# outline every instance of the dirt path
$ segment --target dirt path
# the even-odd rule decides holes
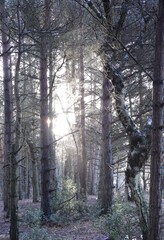
[[[95,227],[95,220],[90,219],[92,218],[86,218],[84,217],[76,221],[72,221],[68,224],[63,226],[59,226],[53,225],[49,226],[43,226],[42,229],[44,229],[51,236],[52,240],[105,240],[109,238],[103,234],[102,234],[100,230]],[[0,240],[8,240],[9,238],[9,220],[4,217],[3,206],[3,204],[0,200]],[[34,208],[39,207],[39,204],[35,204],[28,200],[24,200],[19,202],[20,219],[23,220],[23,216],[25,209],[30,208]],[[20,240],[21,240],[23,235],[29,231],[29,229],[27,225],[21,223],[19,228],[20,234]],[[96,198],[93,196],[89,196],[88,201],[88,205],[90,206],[96,202]]]

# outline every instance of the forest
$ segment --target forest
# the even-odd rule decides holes
[[[0,240],[146,240],[164,240],[164,177],[163,142],[164,118],[163,114],[164,100],[164,0],[0,0],[0,140]]]

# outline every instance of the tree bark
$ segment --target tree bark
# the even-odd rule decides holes
[[[47,48],[48,44],[48,37],[46,32],[42,31],[44,32],[41,32],[40,41],[40,92],[41,110],[40,114],[41,126],[41,134],[40,132],[41,140],[41,190],[42,188],[41,195],[41,208],[45,217],[49,218],[51,214],[50,199],[50,169],[49,148],[49,136],[48,131],[49,133],[47,121],[48,119],[48,83],[47,74],[48,66],[47,68],[48,50]],[[44,27],[45,31],[46,31],[49,26],[50,14],[50,0],[45,0],[44,5],[45,9],[44,10]]]
[[[82,14],[83,14],[82,8],[81,7],[80,24],[80,42],[81,40],[79,51],[79,59],[80,85],[80,122],[81,148],[81,156],[79,156],[80,163],[79,166],[79,170],[80,188],[80,197],[84,199],[86,198],[86,194],[87,190],[86,186],[87,176],[87,168],[86,149],[85,122],[85,101],[84,96],[85,98],[84,85],[85,81],[84,76],[84,60],[83,37],[83,18]]]
[[[110,13],[111,9],[111,2],[108,0],[103,0],[104,11],[104,15],[97,10],[92,1],[85,0],[88,4],[94,15],[102,21],[102,25],[107,30],[105,42],[102,49],[105,56],[108,60],[106,61],[108,64],[107,68],[107,72],[109,76],[108,79],[111,79],[114,89],[116,108],[119,119],[124,127],[129,139],[129,152],[128,157],[127,168],[125,174],[126,182],[131,191],[134,198],[135,203],[137,207],[139,219],[143,237],[144,240],[148,240],[148,215],[145,201],[141,190],[137,183],[136,179],[138,174],[143,166],[147,160],[150,152],[151,136],[151,121],[148,121],[143,128],[141,132],[135,124],[130,116],[126,107],[125,101],[124,90],[124,80],[121,71],[115,67],[111,60],[113,56],[116,61],[114,42],[117,47],[119,40],[119,36],[125,21],[127,13],[127,5],[128,1],[123,1],[121,7],[119,18],[113,29],[112,18]]]
[[[32,141],[28,138],[27,140],[26,138],[26,141],[28,145],[30,153],[32,164],[32,181],[33,197],[33,201],[34,203],[39,201],[39,187],[38,180],[37,165],[37,160],[35,156],[34,147],[34,145]]]
[[[17,12],[18,32],[18,52],[16,65],[15,69],[14,84],[14,91],[16,108],[15,110],[16,114],[15,127],[14,138],[14,142],[12,146],[11,162],[10,166],[11,170],[10,169],[11,175],[10,182],[10,209],[11,213],[10,220],[10,239],[13,240],[18,240],[19,236],[18,225],[18,200],[17,185],[18,181],[17,171],[18,163],[19,159],[18,159],[20,148],[21,127],[21,108],[20,104],[19,83],[19,75],[21,59],[22,52],[21,49],[21,33],[22,29],[21,28],[19,6],[17,8]]]
[[[55,116],[54,97],[54,88],[53,69],[53,40],[51,36],[49,38],[49,87],[50,85],[49,94],[49,118],[50,122],[49,127],[49,142],[50,146],[49,146],[50,164],[50,183],[51,199],[57,199],[57,186],[56,169],[56,148],[54,144],[55,136],[53,130],[52,132],[53,126],[53,121]]]
[[[163,99],[164,101],[163,94],[164,68],[164,0],[159,0],[159,6],[157,22],[156,35],[155,56],[154,69],[153,92],[153,113],[152,136],[152,140],[151,159],[150,194],[149,220],[149,240],[162,240],[162,234],[160,226],[161,214],[162,189],[162,173],[163,151]]]
[[[99,193],[99,198],[101,205],[101,211],[104,215],[105,214],[110,210],[112,206],[113,192],[113,179],[112,160],[112,154],[111,133],[112,117],[111,108],[111,94],[110,96],[111,90],[111,83],[108,77],[109,77],[107,73],[107,66],[105,63],[104,69],[102,97],[102,155],[100,165],[100,172]]]
[[[123,77],[121,73],[111,64],[109,67],[113,76],[113,80],[112,81],[115,88],[115,100],[117,113],[119,118],[125,129],[129,139],[129,152],[128,157],[127,168],[125,174],[126,182],[130,190],[134,200],[137,207],[139,219],[143,237],[144,240],[148,240],[148,218],[147,205],[143,195],[142,189],[140,187],[137,182],[137,177],[140,172],[142,168],[145,164],[150,154],[151,136],[151,126],[152,122],[149,118],[141,132],[134,123],[129,114],[126,107],[124,97],[124,92]]]
[[[16,144],[13,144],[12,149],[11,159],[10,168],[11,166],[10,173],[10,240],[17,240],[19,239],[18,222],[18,204],[17,187],[17,160],[16,156],[18,152],[16,151],[18,150]]]
[[[4,192],[3,197],[4,205],[4,209],[7,213],[7,217],[9,217],[9,195],[10,187],[9,189],[10,181],[10,160],[12,149],[12,97],[12,85],[10,59],[10,40],[8,35],[7,22],[7,13],[5,7],[5,0],[4,0],[0,2],[1,26],[2,41],[3,59],[3,75],[4,95],[4,116],[5,120],[4,127]]]

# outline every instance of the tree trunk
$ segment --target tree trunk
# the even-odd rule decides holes
[[[11,172],[10,189],[10,240],[17,240],[19,239],[18,222],[18,206],[17,185],[17,160],[16,156],[17,154],[17,150],[18,150],[16,145],[14,143],[13,146],[11,157],[11,162],[10,167],[11,165],[10,174]]]
[[[111,95],[110,97],[111,89],[111,83],[108,77],[109,77],[107,73],[107,65],[104,64],[103,88],[102,99],[102,151],[102,155],[100,165],[100,172],[99,193],[99,198],[101,205],[102,213],[106,213],[110,210],[112,206],[113,186],[113,180],[112,161],[112,155],[111,134],[111,126],[112,122],[111,109]]]
[[[149,240],[162,240],[162,233],[160,227],[161,210],[162,190],[162,183],[161,185],[162,178],[162,174],[163,148],[163,99],[164,101],[163,94],[164,68],[164,0],[159,0],[159,9],[157,21],[156,37],[155,54],[154,70],[153,91],[153,113],[152,136],[151,162],[150,191],[150,197],[149,220]]]
[[[18,240],[19,236],[18,225],[18,206],[17,185],[17,178],[18,180],[17,171],[18,163],[16,163],[20,160],[18,159],[20,148],[21,127],[21,108],[20,104],[19,83],[19,76],[21,57],[21,29],[20,18],[19,5],[17,8],[18,34],[18,53],[16,65],[15,69],[14,84],[14,90],[16,109],[15,131],[14,134],[14,143],[12,147],[11,164],[10,163],[11,171],[10,169],[11,174],[10,185],[10,207],[11,211],[10,222],[10,239],[13,240]]]
[[[81,72],[80,81],[80,85],[81,99],[80,104],[81,120],[81,124],[80,128],[81,132],[81,156],[80,173],[80,190],[81,196],[85,198],[86,196],[86,190],[87,192],[86,185],[86,178],[87,168],[86,151],[86,147],[85,130],[85,110],[84,93],[84,74],[83,57],[83,51],[81,48],[80,53],[80,74]]]
[[[144,240],[148,239],[148,228],[147,219],[148,215],[145,201],[142,193],[140,187],[136,183],[136,179],[138,174],[148,158],[150,150],[151,136],[151,121],[148,121],[141,132],[134,123],[127,110],[125,102],[124,89],[124,80],[121,71],[114,66],[111,61],[112,57],[110,56],[115,56],[116,50],[115,52],[114,42],[117,47],[119,41],[115,40],[119,38],[120,31],[121,31],[125,21],[127,13],[127,5],[128,1],[123,1],[121,6],[119,18],[113,29],[111,29],[113,25],[111,12],[112,8],[112,2],[108,0],[103,0],[104,14],[100,13],[92,1],[85,0],[87,3],[94,15],[106,23],[102,23],[103,27],[107,30],[106,35],[105,43],[103,47],[104,53],[108,60],[107,72],[114,86],[115,100],[117,113],[120,120],[125,129],[129,139],[129,152],[127,165],[127,169],[125,173],[126,182],[131,191],[134,198],[135,203],[137,207],[139,219],[143,237]],[[116,36],[116,38],[111,39],[111,36]]]
[[[115,96],[116,108],[119,118],[125,129],[129,139],[129,152],[128,157],[127,168],[125,174],[126,182],[130,190],[134,200],[137,207],[139,219],[143,237],[144,240],[148,240],[148,218],[147,205],[140,185],[137,184],[137,177],[143,167],[148,159],[150,151],[151,139],[151,120],[149,119],[141,131],[138,129],[129,115],[125,104],[124,95],[123,75],[111,64],[109,64],[109,68],[113,76],[112,82],[115,88]]]
[[[34,204],[36,202],[38,202],[39,198],[39,189],[38,180],[37,165],[37,160],[35,156],[34,147],[32,141],[30,139],[26,139],[29,149],[32,163],[32,184],[33,196],[33,200]]]
[[[47,50],[48,42],[48,33],[43,32],[41,33],[40,40],[40,91],[41,111],[40,115],[41,121],[41,134],[40,132],[41,140],[41,190],[42,188],[41,195],[41,208],[43,212],[43,216],[49,218],[51,214],[50,199],[50,169],[49,148],[49,136],[48,131],[49,133],[47,121],[48,119],[48,85],[47,74],[48,66],[47,68],[48,48]],[[46,32],[49,26],[50,14],[50,0],[45,0],[44,19],[44,28]]]
[[[49,140],[48,131],[49,133],[47,121],[48,119],[48,101],[47,80],[47,56],[46,45],[47,43],[44,36],[41,36],[41,43],[40,64],[40,84],[41,98],[41,116],[40,114],[41,120],[41,186],[42,190],[41,201],[41,208],[43,212],[43,213],[46,217],[50,217],[51,212],[50,205],[50,169],[49,148]]]
[[[54,132],[52,131],[53,129],[53,121],[55,116],[54,101],[54,90],[53,71],[53,47],[52,49],[53,40],[51,36],[49,38],[49,78],[49,87],[50,85],[49,94],[49,118],[50,122],[49,127],[49,141],[50,147],[49,145],[50,163],[50,183],[51,199],[57,199],[57,186],[56,169],[56,151],[54,142],[55,140]]]
[[[2,0],[0,4],[1,24],[2,43],[3,53],[3,75],[4,95],[4,116],[5,120],[4,127],[4,193],[3,197],[4,203],[4,209],[7,213],[7,217],[9,217],[9,207],[10,209],[9,202],[9,195],[10,187],[9,189],[10,181],[10,160],[12,149],[12,119],[12,81],[11,76],[10,55],[10,40],[8,35],[7,22],[7,15],[5,7],[5,0]]]
[[[111,140],[112,118],[112,114],[111,110],[112,106],[111,99],[111,89],[112,91],[111,83],[111,79],[112,75],[110,74],[110,70],[108,66],[108,62],[111,60],[106,56],[110,55],[110,51],[106,46],[107,43],[111,41],[111,37],[109,35],[112,30],[113,30],[112,23],[112,3],[108,0],[103,0],[103,4],[104,14],[106,22],[106,26],[104,40],[102,57],[103,71],[104,74],[103,79],[102,102],[102,138],[102,156],[100,164],[100,184],[99,188],[102,213],[105,214],[110,210],[111,210],[112,205],[113,193],[113,181],[112,158],[112,144]]]
[[[83,18],[82,14],[83,14],[81,11],[80,22],[80,41],[83,41],[80,43],[79,56],[79,62],[80,80],[80,126],[81,144],[81,156],[79,156],[80,161],[79,168],[80,189],[80,194],[81,198],[85,199],[86,197],[87,190],[86,186],[87,170],[86,148],[85,123],[85,104],[84,95],[85,97],[84,89],[85,91],[84,84],[85,81],[84,76],[84,59],[83,40]]]

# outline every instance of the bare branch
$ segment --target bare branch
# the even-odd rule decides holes
[[[125,22],[128,11],[128,9],[127,4],[128,0],[124,0],[126,1],[123,1],[121,8],[120,17],[115,27],[116,31],[116,36],[119,34],[122,29]]]
[[[102,14],[93,3],[91,0],[85,0],[85,1],[90,9],[91,9],[98,18],[101,19],[105,20],[104,16]]]

